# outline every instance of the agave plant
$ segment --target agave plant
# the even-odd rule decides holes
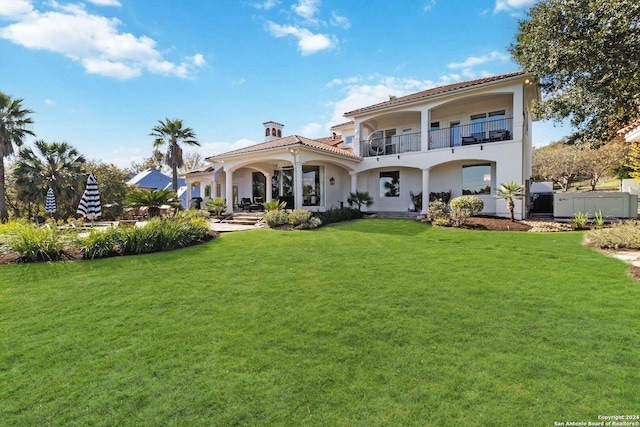
[[[167,189],[161,189],[157,190],[147,190],[135,191],[128,194],[124,202],[130,207],[138,208],[142,207],[146,207],[150,218],[160,215],[160,206],[167,205],[173,207],[180,207],[181,203],[174,191]]]

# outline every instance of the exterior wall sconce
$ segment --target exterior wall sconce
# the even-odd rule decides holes
[[[329,181],[330,185],[334,185],[335,184],[335,180],[334,177],[331,177]]]

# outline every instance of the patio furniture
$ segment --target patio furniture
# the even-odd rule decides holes
[[[463,136],[462,139],[462,145],[469,145],[478,143],[478,140],[473,136]]]
[[[501,130],[490,131],[489,134],[489,140],[492,141],[501,141],[510,139],[510,135],[509,131],[505,129],[501,129]]]
[[[241,198],[239,205],[238,203],[238,208],[242,210],[249,211],[251,210],[251,199],[249,198]]]

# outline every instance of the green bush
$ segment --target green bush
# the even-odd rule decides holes
[[[85,259],[104,258],[102,257],[114,256],[120,252],[120,248],[119,244],[120,240],[121,229],[114,228],[110,228],[106,230],[99,230],[93,229],[87,237],[81,238],[78,239],[76,244]]]
[[[447,227],[451,225],[450,222],[450,220],[446,217],[439,217],[432,220],[432,225],[439,227]]]
[[[288,214],[288,221],[295,227],[299,226],[299,225],[308,223],[312,215],[310,211],[301,209],[297,209]]]
[[[448,216],[448,209],[446,203],[440,199],[438,199],[429,203],[427,214],[429,220],[433,221],[444,218],[445,220]],[[447,222],[448,224],[448,219]]]
[[[288,215],[285,210],[279,209],[269,210],[263,214],[263,219],[270,228],[276,228],[283,225],[288,223],[289,219]]]
[[[612,225],[611,227],[592,230],[588,232],[586,238],[589,245],[601,249],[640,249],[640,222],[631,220]]]
[[[362,218],[363,216],[362,212],[358,209],[354,208],[349,208],[346,207],[342,208],[331,208],[323,212],[318,212],[314,213],[314,216],[320,219],[322,224],[329,224],[349,220]]]
[[[312,216],[309,220],[308,222],[300,224],[297,228],[302,229],[314,229],[322,225],[322,221],[317,217]]]
[[[451,200],[450,204],[451,214],[451,220],[455,226],[460,226],[464,224],[469,217],[479,214],[482,210],[484,206],[484,202],[480,199],[474,196],[465,195],[457,197]]]
[[[28,261],[47,261],[59,259],[64,245],[64,241],[56,228],[42,227],[32,224],[21,224],[15,228],[9,245],[14,251],[18,252],[21,258]]]
[[[197,218],[208,219],[210,216],[209,212],[205,210],[193,209],[186,210],[182,210],[177,213],[175,217],[178,220],[189,220]]]
[[[206,219],[197,217],[189,218],[186,214],[184,217],[175,219],[155,217],[143,227],[117,228],[92,231],[88,237],[80,239],[78,245],[84,257],[90,259],[111,256],[119,254],[129,255],[172,250],[187,246],[195,241],[203,240],[208,232],[208,223]]]

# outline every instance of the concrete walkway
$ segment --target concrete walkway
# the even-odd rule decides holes
[[[240,231],[251,230],[261,228],[255,225],[232,224],[217,222],[210,221],[209,228],[217,232],[227,232]]]

